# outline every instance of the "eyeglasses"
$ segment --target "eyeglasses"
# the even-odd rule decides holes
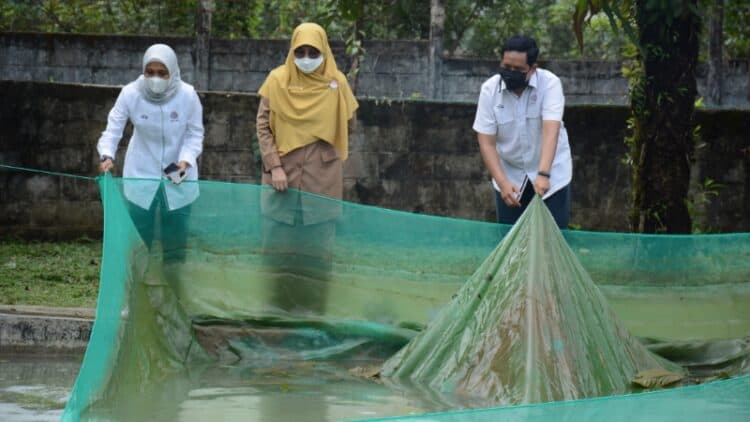
[[[294,50],[294,56],[300,59],[306,56],[312,59],[317,59],[321,54],[319,50],[313,47],[309,46],[300,46]]]

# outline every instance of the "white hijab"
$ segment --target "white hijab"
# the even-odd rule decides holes
[[[164,44],[154,44],[145,51],[142,66],[142,73],[145,72],[146,66],[152,62],[158,62],[163,64],[167,69],[169,73],[168,86],[165,92],[158,94],[150,90],[143,74],[136,81],[139,92],[150,102],[158,104],[165,103],[175,96],[180,86],[181,82],[180,71],[177,60],[177,56],[172,48]]]

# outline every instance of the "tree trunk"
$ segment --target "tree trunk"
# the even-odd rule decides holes
[[[696,84],[696,66],[698,58],[700,19],[693,11],[698,9],[698,0],[683,0],[675,7],[673,2],[655,2],[647,0],[637,0],[636,5],[636,20],[638,28],[643,75],[633,88],[631,95],[631,111],[634,117],[634,138],[632,154],[634,167],[633,176],[633,206],[631,216],[633,230],[644,233],[690,233],[692,226],[687,204],[691,165],[694,151],[693,134],[693,113],[697,93]],[[680,13],[675,13],[674,7],[681,8]]]
[[[442,0],[431,0],[430,19],[429,75],[429,98],[438,99],[442,97],[441,81],[443,44],[443,38],[445,18],[445,12]]]
[[[715,0],[713,11],[711,18],[710,31],[709,60],[709,69],[707,81],[707,96],[710,103],[716,105],[722,105],[722,92],[723,88],[722,84],[723,70],[723,30],[724,0]]]
[[[364,3],[360,3],[360,6],[357,19],[353,22],[353,31],[351,36],[349,48],[351,55],[351,66],[348,74],[350,85],[352,92],[356,95],[358,87],[358,83],[359,73],[361,69],[361,62],[364,54],[363,45],[363,41],[361,36],[361,32],[364,25]]]
[[[210,53],[210,39],[213,4],[213,0],[199,0],[197,4],[195,24],[195,33],[193,53],[194,73],[193,84],[196,89],[201,89],[205,90],[209,89],[210,71],[209,63]]]

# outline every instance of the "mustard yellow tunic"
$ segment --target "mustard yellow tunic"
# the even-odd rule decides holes
[[[285,63],[272,71],[259,90],[261,97],[256,122],[257,132],[264,170],[262,184],[271,184],[271,169],[281,166],[286,173],[290,188],[338,199],[343,197],[343,162],[348,156],[348,137],[358,104],[344,75],[338,70],[324,30],[315,23],[303,23],[295,29]],[[283,192],[266,192],[263,197],[264,213],[276,220],[290,224],[311,224],[330,219],[335,215],[325,211],[325,203],[310,197],[296,198]],[[308,73],[301,72],[294,63],[294,49],[307,44],[318,49],[323,57],[323,62],[315,71]]]

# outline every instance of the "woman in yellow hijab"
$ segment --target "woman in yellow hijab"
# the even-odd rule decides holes
[[[274,288],[272,303],[282,311],[320,314],[325,311],[327,283],[332,266],[332,254],[335,231],[335,220],[341,212],[340,203],[320,196],[341,199],[343,195],[343,161],[348,157],[348,135],[353,125],[358,104],[344,75],[338,70],[324,29],[313,23],[302,23],[294,31],[285,63],[272,71],[258,91],[261,97],[256,124],[263,165],[262,183],[274,187],[263,191],[262,198],[264,256]],[[307,195],[298,191],[310,192],[318,195]]]
[[[264,169],[263,184],[270,184],[278,191],[284,191],[289,187],[304,191],[341,199],[343,192],[342,162],[348,157],[348,139],[350,126],[355,120],[354,114],[358,104],[345,77],[338,69],[324,29],[315,23],[303,23],[294,30],[289,51],[285,63],[272,71],[259,90],[261,97],[257,118],[257,132]]]

